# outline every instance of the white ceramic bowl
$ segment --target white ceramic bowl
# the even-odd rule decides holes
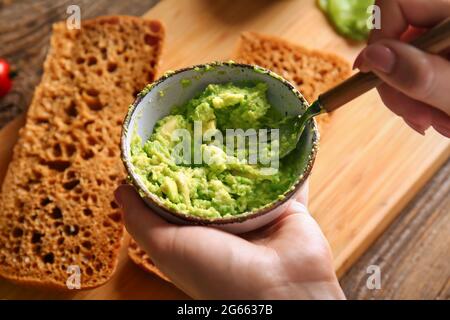
[[[168,115],[173,106],[183,104],[204,90],[208,84],[249,81],[253,82],[260,81],[267,83],[268,87],[268,98],[271,105],[283,114],[290,115],[299,115],[309,106],[307,102],[294,86],[280,76],[270,71],[257,66],[228,62],[215,62],[208,64],[194,66],[167,73],[153,83],[149,85],[139,94],[129,110],[124,122],[121,140],[122,159],[129,175],[129,180],[135,187],[146,203],[153,211],[172,223],[203,225],[214,227],[233,233],[242,233],[257,229],[269,223],[281,215],[286,208],[288,201],[302,185],[307,178],[313,166],[318,146],[319,136],[316,123],[312,121],[307,125],[296,150],[294,150],[289,161],[295,161],[298,165],[298,178],[293,187],[288,190],[281,199],[257,210],[233,217],[210,219],[206,219],[178,212],[166,206],[158,197],[147,190],[139,175],[135,173],[130,157],[130,145],[134,131],[140,136],[143,142],[147,141],[153,130],[155,123],[163,117]],[[189,86],[181,81],[186,79],[190,80]]]

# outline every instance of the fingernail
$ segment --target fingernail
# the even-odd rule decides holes
[[[379,71],[385,73],[389,73],[393,70],[395,63],[396,57],[393,51],[389,48],[380,44],[374,44],[367,47],[362,53],[363,57],[360,68],[365,69],[366,66],[370,69],[375,69],[375,71]]]
[[[360,67],[362,60],[362,52],[360,52],[356,58],[353,65],[352,70],[354,70]]]
[[[424,128],[421,124],[415,123],[409,120],[404,119],[405,123],[409,126],[414,130],[421,134],[421,135],[425,135],[425,130],[428,128]]]
[[[123,203],[121,197],[121,186],[119,186],[114,192],[114,196],[117,203],[121,208],[123,207]]]

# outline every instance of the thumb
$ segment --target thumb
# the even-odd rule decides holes
[[[450,81],[450,62],[439,56],[426,53],[408,44],[399,41],[387,39],[383,39],[365,48],[360,54],[355,63],[355,67],[357,67],[363,72],[372,71],[386,83],[408,96],[432,106],[444,112],[445,114],[450,115]]]
[[[160,251],[164,252],[166,248],[165,247],[171,240],[177,226],[169,223],[151,211],[131,185],[120,185],[115,191],[114,193],[116,200],[122,209],[126,228],[129,233],[148,254],[153,258],[152,255],[154,254],[158,255]]]
[[[203,275],[203,278],[213,281],[218,272],[226,272],[227,263],[246,252],[254,249],[254,245],[238,237],[216,229],[199,226],[183,226],[169,223],[151,211],[131,185],[121,185],[116,189],[115,194],[116,199],[123,211],[125,223],[127,230],[152,259],[158,268],[183,290],[192,294],[187,288],[196,288],[195,281],[200,280],[193,274]]]

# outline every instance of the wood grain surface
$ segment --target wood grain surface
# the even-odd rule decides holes
[[[373,107],[370,111],[375,111],[368,123],[354,123],[353,134],[363,136],[371,125],[375,125],[361,145],[345,156],[343,167],[336,168],[337,172],[350,170],[355,161],[365,161],[366,169],[358,172],[350,181],[340,180],[330,183],[342,189],[331,200],[313,192],[313,211],[332,242],[333,250],[339,253],[336,262],[341,275],[385,228],[448,156],[448,144],[445,153],[434,147],[420,150],[422,142],[441,141],[431,132],[424,139],[416,136],[386,110],[379,112]],[[406,209],[382,237],[342,279],[342,285],[349,298],[407,298],[413,296],[424,298],[448,298],[449,282],[448,274],[449,266],[448,214],[450,210],[448,180],[449,182],[449,162]],[[360,48],[337,37],[317,10],[311,10],[311,1],[240,1],[241,10],[234,11],[226,10],[224,1],[218,1],[212,6],[205,0],[187,5],[187,1],[173,1],[165,0],[147,16],[178,22],[168,24],[168,47],[165,52],[163,70],[214,58],[228,58],[240,30],[250,30],[268,32],[313,47],[336,50],[351,60]],[[8,58],[19,68],[20,74],[16,80],[13,92],[0,101],[0,128],[24,111],[29,104],[34,86],[38,83],[47,47],[51,23],[66,17],[65,10],[68,4],[80,4],[83,18],[107,14],[129,14],[140,15],[153,5],[154,1],[62,1],[9,1],[0,5],[0,56]],[[137,298],[184,298],[183,294],[170,285],[140,271],[126,259],[122,259],[117,273],[111,282],[97,290],[67,294],[43,292],[36,289],[24,290],[20,287],[1,281],[0,286],[1,298]],[[400,192],[394,188],[386,190],[376,200],[369,195],[385,185],[376,182],[367,190],[361,185],[372,175],[377,175],[389,159],[384,153],[395,152],[394,144],[384,143],[388,139],[404,143],[398,152],[410,152],[411,159],[418,156],[417,152],[428,152],[428,158],[419,163],[406,159],[404,164],[380,173],[387,185],[403,184],[405,178],[409,188]],[[329,183],[313,178],[324,174],[326,168],[335,166],[335,159],[348,142],[344,141],[341,148],[333,140],[333,134],[324,134],[321,151],[315,171],[321,166],[324,172],[313,174],[312,191],[325,187]],[[379,264],[382,270],[382,290],[372,291],[365,289],[366,269],[368,264]],[[364,212],[361,216],[350,216],[327,219],[324,209],[335,210],[336,199],[348,196],[349,201],[336,209],[350,208],[352,212]],[[13,138],[0,145],[0,175],[4,171]],[[0,131],[0,137],[13,137],[23,121],[20,117]],[[337,132],[346,119],[345,113],[338,113],[330,125],[329,132]],[[197,46],[199,32],[204,37],[197,50],[181,50],[176,56],[167,54],[189,41],[188,49]],[[381,108],[376,94],[370,94],[358,103]],[[372,206],[381,211],[389,210],[392,214],[368,216],[365,210]],[[371,158],[360,155],[374,146],[381,149],[380,154]],[[356,112],[357,119],[366,119],[368,115],[355,105],[347,108]],[[350,229],[348,237],[339,242],[331,234]],[[361,234],[367,234],[367,228],[355,228],[356,224],[367,222],[372,231],[369,237],[361,238]],[[305,32],[313,27],[318,20],[322,36]],[[375,124],[385,119],[387,123],[380,133]],[[357,205],[352,201],[359,193],[365,204]],[[213,19],[220,30],[205,27]],[[413,169],[417,170],[406,177],[401,176]],[[219,49],[214,45],[219,40],[222,44]],[[345,248],[350,241],[354,244]]]
[[[449,239],[450,231],[450,160],[442,168],[411,203],[405,208],[399,216],[370,249],[359,260],[340,281],[348,299],[450,299],[450,243]],[[366,285],[368,276],[367,267],[373,265],[380,266],[381,276],[381,290],[369,290]]]

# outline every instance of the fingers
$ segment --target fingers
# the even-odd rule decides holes
[[[115,194],[116,200],[123,210],[125,225],[127,230],[145,251],[151,255],[164,250],[175,232],[176,226],[167,222],[151,211],[146,205],[131,185],[121,185],[116,189]]]
[[[437,55],[428,54],[409,45],[398,41],[385,39],[369,46],[362,51],[355,64],[362,72],[372,71],[385,82],[408,96],[439,109],[450,116],[450,80],[450,62]]]
[[[123,210],[125,223],[128,231],[149,255],[161,271],[170,278],[172,282],[189,295],[196,298],[232,296],[233,290],[228,274],[243,274],[239,266],[248,265],[247,260],[254,255],[259,256],[260,247],[248,242],[241,238],[216,229],[198,226],[183,226],[171,224],[154,214],[145,204],[133,187],[122,185],[115,192],[116,199]],[[258,262],[263,261],[267,257],[262,255]]]
[[[450,116],[441,111],[436,109],[432,109],[432,125],[436,131],[437,131],[441,134],[447,137],[450,137]]]
[[[197,250],[203,247],[205,244],[214,245],[215,241],[205,238],[212,233],[219,233],[226,237],[235,237],[227,233],[215,229],[193,226],[186,226],[173,224],[166,221],[150,210],[132,186],[128,185],[120,185],[115,192],[116,199],[123,209],[125,224],[127,229],[137,242],[152,255],[164,255],[179,250],[182,245],[185,248],[192,246]]]
[[[382,84],[378,89],[381,98],[384,104],[390,108],[394,113],[403,118],[406,123],[413,129],[423,135],[424,135],[426,130],[431,126],[431,107],[423,103],[410,98],[409,97],[386,84]]]
[[[269,241],[264,244],[275,249],[280,257],[290,265],[295,265],[302,261],[304,262],[303,271],[300,275],[296,270],[292,270],[293,274],[290,276],[298,281],[316,281],[320,279],[326,279],[330,281],[334,281],[336,276],[333,269],[331,250],[325,237],[317,222],[309,213],[308,209],[301,203],[295,200],[291,200],[290,205],[287,210],[288,214],[278,221],[278,226],[273,231],[270,236]]]
[[[381,29],[374,29],[371,33],[369,40],[369,44],[385,38],[398,39],[406,31],[409,25],[422,28],[428,28],[435,25],[449,16],[450,16],[450,1],[446,0],[377,0],[376,3],[380,8],[381,14]]]
[[[372,30],[369,40],[369,46],[361,52],[354,65],[364,72],[372,71],[388,84],[378,87],[383,102],[394,112],[403,118],[410,127],[422,134],[432,125],[437,132],[449,137],[450,117],[450,83],[446,79],[450,79],[450,62],[436,55],[427,54],[406,44],[393,40],[400,39],[407,42],[424,32],[425,28],[430,28],[450,16],[450,0],[377,0],[376,4],[381,8],[381,29]]]
[[[432,126],[441,134],[448,137],[450,129],[450,117],[441,111],[419,101],[413,99],[400,92],[386,84],[382,84],[377,88],[383,103],[391,109],[394,113],[403,118],[408,125],[416,131],[423,135],[428,128]]]
[[[402,35],[400,39],[402,42],[409,43],[416,39],[416,38],[420,36],[427,31],[427,29],[421,28],[412,27],[410,26]]]
[[[377,41],[384,38],[390,38],[395,39],[400,37],[402,33],[406,30],[407,24],[404,17],[401,9],[397,0],[378,0],[374,3],[380,8],[380,17],[381,21],[380,22],[381,28],[372,30],[369,37],[369,44]]]

